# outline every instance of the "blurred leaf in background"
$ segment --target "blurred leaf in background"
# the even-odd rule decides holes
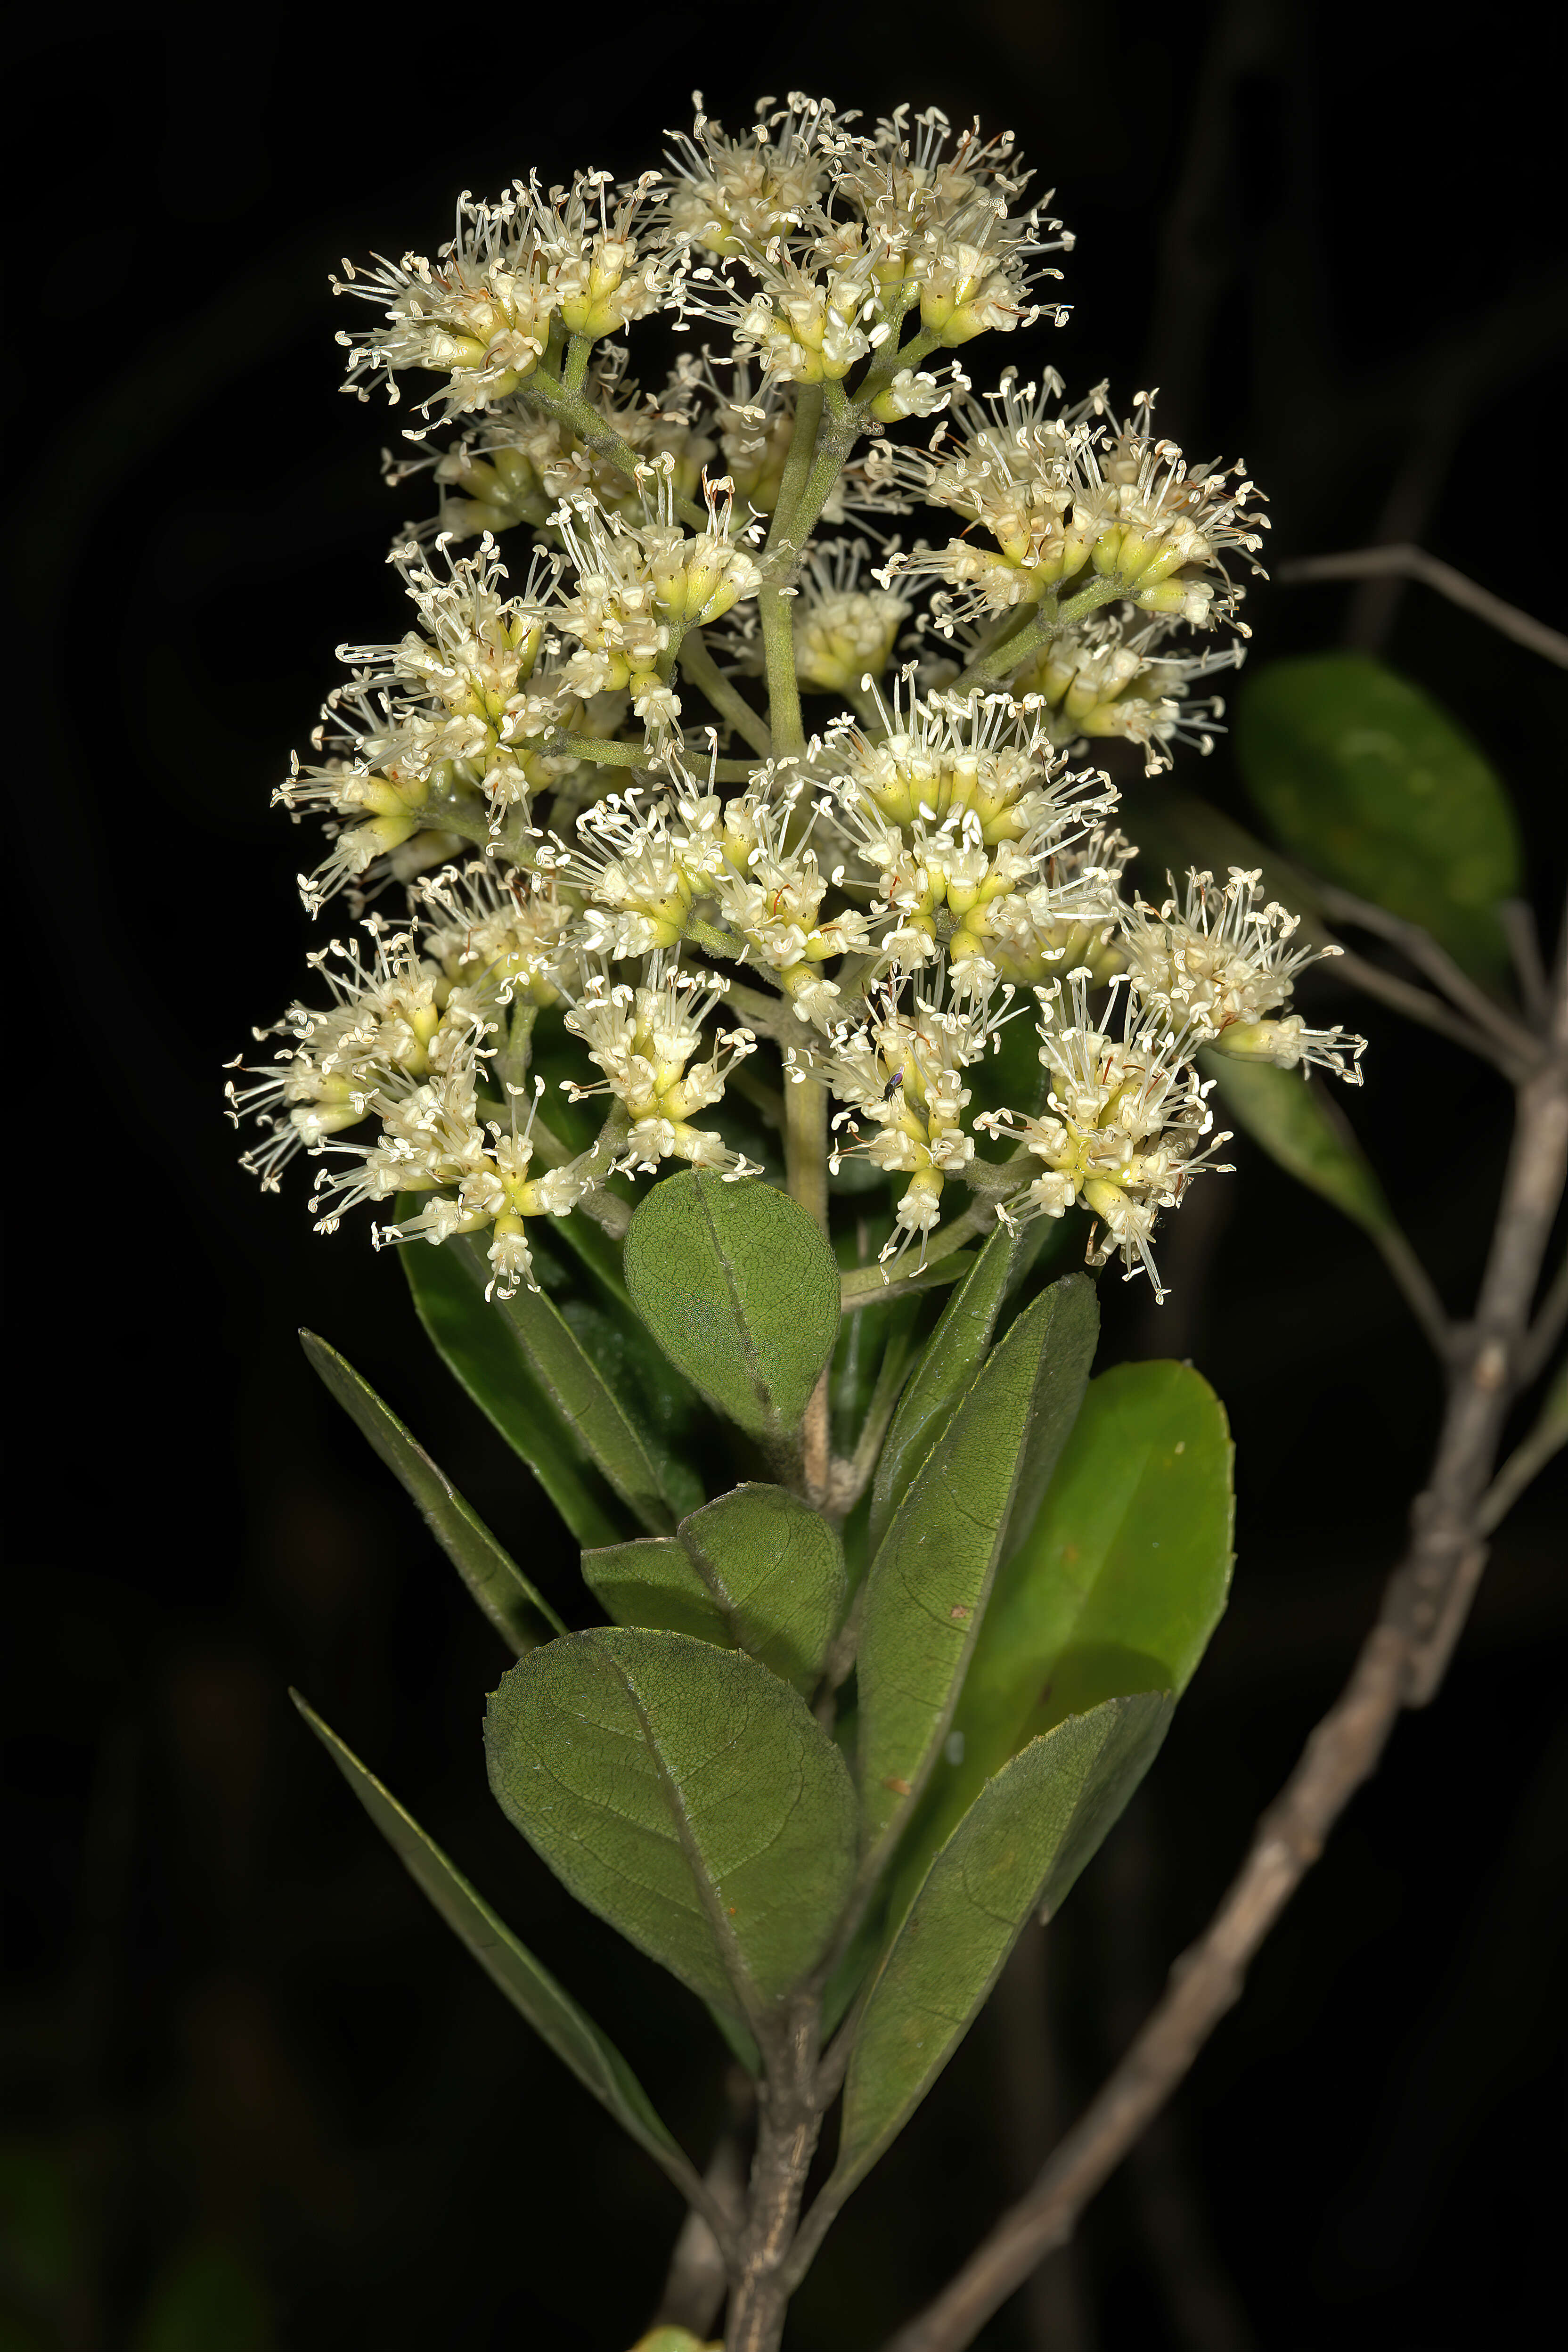
[[[1247,788],[1287,850],[1337,886],[1426,928],[1472,976],[1495,982],[1506,969],[1505,941],[1496,907],[1520,889],[1521,849],[1515,815],[1502,783],[1473,739],[1427,693],[1367,655],[1336,652],[1277,661],[1250,675],[1239,691],[1236,720],[1237,751]]]

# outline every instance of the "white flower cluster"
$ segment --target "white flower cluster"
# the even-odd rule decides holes
[[[1306,952],[1252,874],[1198,875],[1157,909],[1127,894],[1112,781],[1069,760],[1088,741],[1130,741],[1157,769],[1182,740],[1207,749],[1221,705],[1187,699],[1194,681],[1239,657],[1235,634],[1195,654],[1172,633],[1232,624],[1259,530],[1240,471],[1193,466],[1155,433],[1148,398],[1122,423],[1101,387],[1070,408],[1054,374],[978,399],[953,362],[942,378],[921,362],[1037,318],[1041,260],[1071,243],[1023,194],[1011,143],[903,110],[866,133],[827,102],[795,97],[733,140],[700,111],[662,173],[617,189],[597,172],[548,195],[521,180],[494,205],[462,199],[451,245],[343,281],[381,306],[384,323],[349,342],[351,387],[418,369],[438,379],[434,405],[470,420],[444,454],[417,428],[394,478],[434,472],[440,510],[394,551],[416,613],[400,643],[342,647],[349,675],[279,798],[327,819],[331,846],[300,887],[311,911],[346,891],[371,940],[313,956],[331,1002],[292,1007],[231,1104],[262,1127],[248,1161],[269,1188],[296,1151],[319,1158],[321,1227],[356,1202],[418,1196],[379,1238],[486,1234],[496,1287],[534,1279],[526,1221],[584,1212],[615,1223],[627,1180],[678,1160],[734,1177],[767,1167],[793,1087],[830,1092],[832,1170],[887,1192],[884,1260],[931,1241],[951,1182],[1008,1219],[1088,1209],[1097,1254],[1152,1273],[1152,1230],[1215,1150],[1199,1048],[1356,1076],[1361,1044],[1287,1010]],[[654,310],[721,327],[728,348],[685,354],[658,397],[640,395],[611,336]],[[1033,1013],[1039,1055],[1002,1102],[993,1075],[1010,1024]],[[889,527],[920,507],[963,518],[962,536],[902,544]],[[514,529],[536,541],[515,586],[497,541]],[[404,921],[363,908],[394,885],[410,893]],[[927,443],[889,438],[900,419],[936,416]],[[552,1110],[538,1069],[572,1067]],[[607,1114],[595,1137],[574,1108],[598,1100]]]

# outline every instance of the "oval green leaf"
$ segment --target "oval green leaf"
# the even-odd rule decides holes
[[[787,1196],[753,1179],[730,1183],[705,1172],[684,1171],[656,1185],[635,1213],[625,1248],[626,1278],[637,1311],[668,1358],[715,1408],[758,1439],[779,1444],[797,1430],[813,1390],[832,1352],[839,1319],[839,1276],[832,1251],[807,1213]]]
[[[796,1693],[751,1658],[674,1633],[610,1627],[545,1645],[510,1669],[489,1701],[485,1732],[491,1786],[508,1817],[576,1897],[716,2007],[755,2019],[805,1975],[821,1953],[846,1898],[854,1864],[855,1805],[845,1763]]]
[[[1425,928],[1462,964],[1480,977],[1495,977],[1506,967],[1505,946],[1496,905],[1521,887],[1517,821],[1502,783],[1473,738],[1426,692],[1365,654],[1331,653],[1278,661],[1247,674],[1239,692],[1236,726],[1237,753],[1249,790],[1286,846],[1327,879]]]
[[[428,1454],[359,1372],[341,1354],[315,1334],[302,1330],[301,1342],[310,1364],[384,1464],[397,1476],[481,1610],[519,1656],[568,1629]]]
[[[1067,1439],[1081,1402],[1098,1334],[1098,1307],[1092,1284],[1083,1276],[1068,1276],[1054,1285],[1024,1312],[982,1367],[948,1420],[896,1513],[868,1571],[858,1655],[858,1774],[867,1843],[875,1850],[907,1819],[948,1729],[1006,1540],[1012,1505],[1027,1461],[1047,1465]]]
[[[688,2196],[694,2178],[693,2168],[618,2050],[501,1921],[406,1811],[295,1692],[294,1704],[331,1756],[353,1792],[429,1900],[516,2009],[636,2142],[645,2148]]]
[[[847,1593],[843,1549],[837,1534],[817,1512],[782,1487],[746,1483],[683,1519],[679,1539],[730,1628],[731,1641],[784,1679],[808,1690],[819,1675],[830,1643],[844,1615]]]
[[[1026,1922],[1042,1906],[1053,1914],[1116,1820],[1159,1748],[1173,1703],[1167,1694],[1152,1693],[1111,1700],[1036,1739],[989,1781],[939,1853],[870,1987],[858,2021],[847,2074],[838,2158],[826,2194],[834,2205],[846,2197],[904,2125],[954,2052],[993,1987]]]

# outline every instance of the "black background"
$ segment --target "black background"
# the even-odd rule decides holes
[[[417,1338],[396,1263],[310,1235],[300,1192],[264,1201],[234,1166],[217,1069],[298,988],[307,933],[292,886],[303,843],[267,799],[334,675],[333,644],[401,627],[383,550],[401,513],[374,461],[403,415],[341,400],[327,271],[342,254],[436,248],[458,188],[651,161],[695,84],[734,128],[757,91],[819,87],[874,115],[904,97],[1015,126],[1077,236],[1066,330],[968,355],[983,381],[1008,360],[1163,392],[1160,419],[1198,456],[1243,453],[1273,501],[1273,557],[1407,535],[1547,619],[1561,598],[1563,316],[1553,71],[1517,9],[1494,10],[1457,49],[1405,9],[1294,0],[1182,10],[981,0],[958,7],[655,8],[131,17],[94,37],[34,24],[13,110],[44,143],[13,201],[11,841],[29,860],[10,1014],[13,1472],[4,2097],[13,2129],[64,2155],[84,2214],[72,2352],[128,2344],[150,2283],[192,2242],[236,2247],[264,2278],[279,2347],[624,2348],[645,2325],[678,2211],[672,2194],[534,2042],[423,1906],[286,1706],[300,1684],[618,2035],[670,2121],[700,2148],[719,2113],[721,2063],[686,1998],[569,1904],[489,1805],[477,1733],[504,1655],[297,1351],[301,1321],[345,1347],[543,1581],[568,1591],[566,1552]],[[988,2347],[1436,2351],[1503,2338],[1554,2285],[1562,2053],[1564,1610],[1560,1478],[1513,1514],[1441,1703],[1404,1726],[1152,2144],[1089,2213],[1078,2253],[992,2325]],[[941,2280],[1116,2050],[1223,1885],[1366,1627],[1431,1442],[1437,1386],[1376,1258],[1359,1235],[1241,1149],[1237,1177],[1201,1187],[1165,1244],[1177,1295],[1161,1315],[1108,1279],[1103,1357],[1190,1353],[1228,1404],[1238,1446],[1237,1596],[1150,1786],[1050,1939],[1048,1990],[1016,1971],[904,2141],[848,2210],[800,2304],[793,2341],[827,2352],[870,2346]],[[1517,793],[1542,916],[1562,903],[1563,677],[1426,594],[1272,587],[1252,596],[1257,659],[1360,634],[1466,719]],[[1508,1124],[1500,1084],[1373,1007],[1361,1130],[1452,1306],[1464,1305],[1482,1254]],[[1247,813],[1226,749],[1192,782]]]

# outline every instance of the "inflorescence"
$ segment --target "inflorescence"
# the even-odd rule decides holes
[[[1362,1043],[1287,1010],[1306,950],[1254,873],[1197,874],[1157,908],[1129,893],[1110,776],[1072,763],[1094,741],[1124,740],[1157,772],[1183,740],[1208,750],[1224,704],[1192,689],[1241,657],[1238,569],[1255,569],[1262,521],[1242,469],[1192,465],[1154,426],[1152,394],[1118,415],[1103,385],[1071,405],[1053,371],[978,398],[953,352],[1062,310],[1040,290],[1071,240],[1026,192],[1012,142],[904,110],[867,133],[828,102],[797,96],[735,139],[700,111],[659,173],[460,202],[449,245],[338,282],[379,315],[345,342],[350,390],[415,377],[426,397],[393,478],[434,473],[438,511],[394,549],[414,614],[400,643],[342,647],[349,673],[278,799],[327,821],[329,852],[300,883],[309,910],[346,900],[363,932],[311,956],[331,1002],[292,1005],[229,1100],[262,1131],[247,1161],[270,1189],[297,1153],[317,1160],[320,1229],[359,1202],[402,1204],[377,1241],[481,1236],[501,1296],[535,1280],[528,1220],[607,1213],[610,1182],[683,1162],[732,1178],[763,1172],[787,1121],[783,1088],[827,1089],[832,1172],[858,1194],[886,1186],[884,1261],[929,1244],[955,1183],[1014,1223],[1082,1204],[1096,1221],[1090,1255],[1154,1273],[1152,1227],[1217,1150],[1198,1050],[1358,1076]],[[655,311],[720,332],[644,394],[616,337]],[[924,509],[939,528],[906,545],[907,518]],[[432,445],[430,417],[459,422],[448,446]],[[1012,1050],[1030,1014],[1038,1054]]]

